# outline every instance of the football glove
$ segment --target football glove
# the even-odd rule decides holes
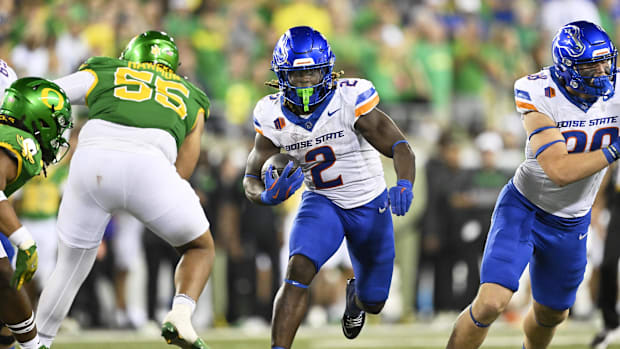
[[[405,179],[401,179],[397,181],[397,185],[389,189],[388,194],[391,207],[394,214],[398,216],[403,216],[407,213],[409,209],[413,199],[412,184],[409,180]]]
[[[261,201],[268,205],[275,205],[282,202],[295,193],[302,185],[304,178],[301,167],[300,167],[289,176],[289,173],[294,165],[291,160],[283,170],[281,175],[275,180],[272,178],[273,165],[269,166],[265,175],[265,190],[261,194]]]
[[[11,286],[16,288],[18,291],[22,287],[24,283],[30,281],[33,277],[38,265],[38,255],[35,242],[30,240],[31,243],[25,243],[18,247],[18,251],[16,261],[16,267],[10,282]]]

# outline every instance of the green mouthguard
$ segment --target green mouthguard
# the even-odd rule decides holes
[[[309,111],[309,100],[313,93],[313,88],[309,88],[297,89],[296,91],[298,95],[298,96],[302,98],[304,107],[304,111]]]

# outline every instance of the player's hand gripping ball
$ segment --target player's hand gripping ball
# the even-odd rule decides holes
[[[265,204],[272,205],[278,204],[290,197],[300,187],[303,182],[303,174],[298,161],[293,157],[284,153],[277,153],[266,160],[261,170],[261,178],[265,185],[265,190],[261,195],[261,199]]]

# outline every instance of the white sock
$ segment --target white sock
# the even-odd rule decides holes
[[[196,307],[196,301],[194,300],[190,297],[184,294],[177,294],[173,299],[172,310],[174,310],[177,308],[182,308],[181,305],[185,305],[189,306],[190,310],[190,315],[192,315]]]

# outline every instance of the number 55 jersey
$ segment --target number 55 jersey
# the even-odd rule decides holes
[[[523,114],[533,111],[539,112],[551,118],[565,138],[566,146],[569,153],[596,151],[610,144],[611,140],[618,137],[620,124],[620,101],[617,93],[609,99],[600,98],[587,101],[577,98],[568,92],[554,73],[555,67],[550,67],[517,80],[514,87],[515,93],[516,109]],[[560,217],[568,218],[581,217],[587,214],[590,210],[603,177],[607,169],[602,170],[588,177],[562,187],[557,186],[545,173],[534,156],[528,139],[525,150],[525,160],[518,168],[513,179],[514,184],[519,191],[533,203],[545,211]]]
[[[106,57],[91,57],[78,70],[91,73],[96,78],[86,95],[85,100],[89,108],[89,119],[100,119],[123,125],[144,128],[154,128],[164,130],[174,137],[178,149],[195,124],[199,115],[208,114],[209,106],[209,100],[203,92],[184,78],[167,69],[152,63],[140,63]]]
[[[341,79],[336,82],[336,87],[310,115],[298,116],[283,105],[284,99],[281,92],[263,97],[257,104],[254,111],[254,126],[256,131],[270,140],[276,146],[285,150],[291,155],[298,159],[304,173],[305,185],[309,190],[327,197],[340,207],[346,209],[358,207],[368,203],[381,194],[386,188],[379,152],[355,129],[355,122],[376,107],[379,102],[379,97],[372,83],[363,79]]]

